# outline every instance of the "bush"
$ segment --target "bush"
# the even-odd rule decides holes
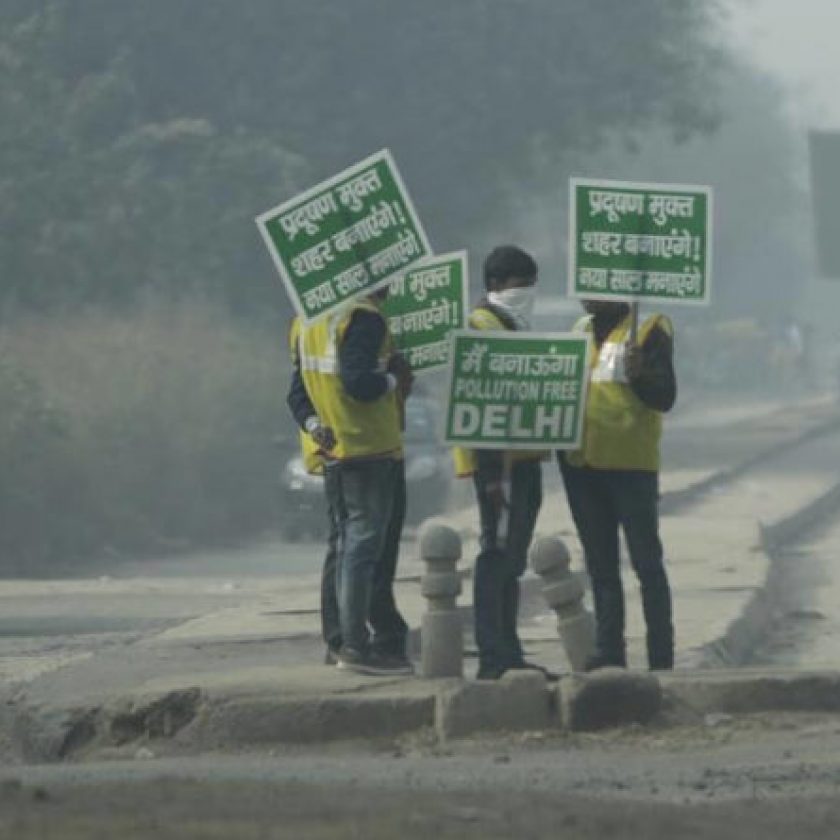
[[[204,299],[176,301],[151,300],[128,315],[93,310],[60,318],[28,318],[0,328],[0,401],[3,407],[0,434],[0,527],[1,565],[14,570],[38,561],[54,561],[102,551],[136,552],[188,544],[217,542],[252,534],[271,525],[276,516],[276,462],[271,439],[289,422],[284,403],[287,364],[283,338],[235,321]]]

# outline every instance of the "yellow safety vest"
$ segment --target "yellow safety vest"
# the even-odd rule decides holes
[[[300,449],[304,467],[308,473],[315,475],[322,475],[324,471],[324,458],[318,446],[309,433],[299,428],[298,434]],[[302,325],[298,316],[293,319],[289,332],[289,349],[293,357],[298,357],[298,343]]]
[[[505,330],[509,329],[498,317],[495,313],[483,307],[479,306],[470,314],[469,321],[470,328],[478,330]],[[477,465],[475,450],[461,447],[454,447],[452,451],[456,476],[464,478],[474,475]],[[502,453],[506,466],[523,461],[539,461],[547,459],[551,453],[544,451],[507,450]]]
[[[340,378],[338,350],[354,312],[361,309],[381,314],[375,303],[359,301],[307,327],[302,326],[297,320],[293,323],[291,341],[296,345],[301,373],[306,390],[322,424],[332,429],[336,439],[336,446],[329,454],[330,459],[341,460],[376,457],[402,457],[402,441],[400,412],[396,392],[388,392],[370,402],[357,400],[346,393]],[[302,435],[302,448],[306,469],[318,473],[323,469],[317,462],[320,458],[317,448],[309,435]],[[387,330],[379,351],[379,368],[384,373],[395,345]]]
[[[628,384],[624,368],[624,358],[631,325],[631,316],[627,315],[607,336],[600,348],[592,346],[589,364],[589,381],[584,423],[582,449],[565,453],[566,461],[572,465],[606,469],[622,469],[655,471],[659,469],[659,443],[661,435],[661,413],[648,407],[637,397]],[[653,327],[658,326],[672,337],[673,328],[669,318],[654,314],[639,327],[638,344],[642,345]],[[577,331],[592,332],[592,318],[587,316],[574,326]]]

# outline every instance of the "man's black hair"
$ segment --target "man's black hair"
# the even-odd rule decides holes
[[[487,256],[484,263],[484,280],[485,288],[489,291],[493,290],[497,281],[503,281],[511,277],[531,278],[536,277],[538,270],[537,264],[528,253],[514,245],[502,245],[494,248]]]

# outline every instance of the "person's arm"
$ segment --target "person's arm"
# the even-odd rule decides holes
[[[673,339],[666,331],[655,325],[641,346],[632,354],[638,359],[629,363],[628,376],[629,385],[639,399],[650,408],[664,413],[672,408],[676,400],[677,386],[673,362]]]
[[[386,323],[382,316],[371,311],[359,309],[354,312],[345,332],[339,351],[339,371],[342,384],[346,392],[353,398],[363,402],[371,402],[396,388],[397,376],[379,370],[379,352],[386,334]]]
[[[292,376],[287,397],[287,404],[295,421],[301,429],[308,432],[313,424],[318,422],[318,415],[310,399],[301,374],[298,353],[294,352],[292,356],[293,367]]]
[[[323,425],[306,389],[300,369],[299,354],[295,351],[292,355],[293,367],[292,377],[287,398],[287,404],[296,422],[303,431],[309,434],[320,448],[322,452],[328,455],[337,443],[332,429]]]

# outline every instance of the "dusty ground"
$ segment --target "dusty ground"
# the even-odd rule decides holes
[[[16,840],[80,840],[84,838],[118,838],[122,840],[216,838],[247,840],[262,838],[363,838],[367,840],[403,838],[599,838],[706,838],[720,840],[760,837],[770,840],[810,836],[824,838],[840,836],[840,803],[835,797],[800,801],[794,809],[785,801],[765,801],[761,798],[716,804],[678,804],[590,799],[580,796],[523,793],[399,792],[361,792],[351,788],[322,788],[295,784],[174,782],[162,780],[139,785],[126,783],[64,788],[55,794],[44,788],[5,787],[1,794],[0,836]]]
[[[478,738],[440,745],[429,735],[385,743],[332,745],[318,750],[290,749],[234,755],[164,756],[157,744],[74,764],[7,767],[0,771],[0,838],[11,840],[105,838],[233,838],[313,838],[530,838],[710,838],[715,840],[765,838],[840,837],[840,716],[803,714],[768,714],[712,717],[697,722],[653,729],[625,729],[590,735],[543,733]]]

